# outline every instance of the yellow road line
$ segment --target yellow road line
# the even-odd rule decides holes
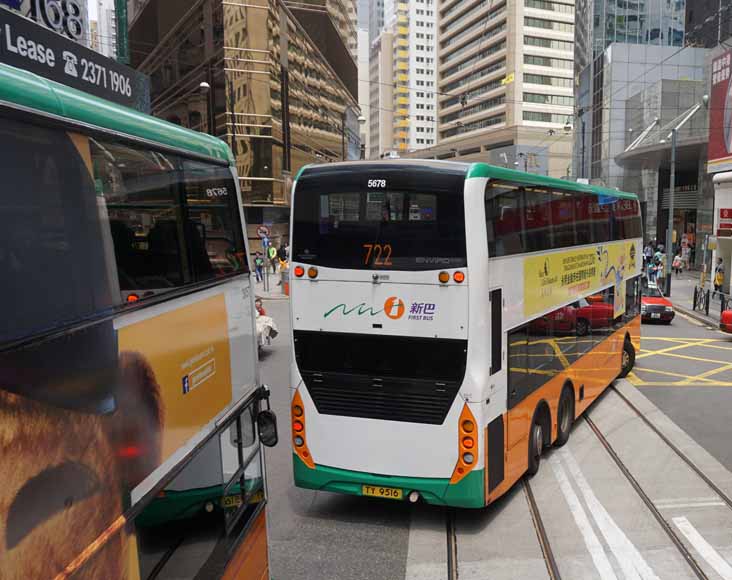
[[[673,351],[683,349],[693,345],[689,345],[687,342],[683,344],[677,344],[676,346],[668,347],[647,353],[636,356],[636,360],[646,358],[650,356],[655,356],[668,353]]]
[[[678,387],[682,388],[695,387],[718,387],[725,388],[732,387],[732,382],[723,382],[701,383],[671,382],[673,383],[659,382],[645,382],[635,386],[652,387]]]
[[[676,382],[682,382],[684,380],[697,379],[697,377],[668,371],[663,371],[655,369],[643,368],[638,368],[636,372],[646,372],[668,376],[678,378],[683,380]],[[708,379],[700,379],[710,383],[715,384],[715,381]]]
[[[725,361],[714,359],[710,359],[697,356],[685,355],[677,353],[658,351],[660,352],[653,353],[653,355],[664,356],[696,361],[697,362],[703,362],[711,364],[718,364],[725,365],[730,364],[729,361]]]
[[[705,372],[690,378],[690,380],[694,380],[705,379],[718,373],[727,371],[732,370],[732,364],[728,364]]]

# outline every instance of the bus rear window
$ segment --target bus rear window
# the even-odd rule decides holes
[[[448,192],[421,192],[398,190],[335,192],[318,192],[309,190],[296,193],[294,213],[293,256],[295,261],[335,268],[367,269],[420,270],[466,267],[466,252],[463,196]]]

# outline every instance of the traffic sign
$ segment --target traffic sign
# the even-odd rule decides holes
[[[270,228],[265,225],[260,225],[257,229],[257,235],[261,238],[265,238],[269,237],[270,233]]]

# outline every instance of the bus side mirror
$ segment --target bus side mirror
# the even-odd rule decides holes
[[[260,411],[257,417],[257,424],[261,443],[265,446],[272,447],[276,445],[278,441],[277,421],[275,413],[272,410],[268,409]]]

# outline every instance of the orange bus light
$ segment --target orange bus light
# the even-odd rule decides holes
[[[300,447],[304,444],[304,440],[302,437],[298,436],[296,436],[294,440],[296,446]]]
[[[133,303],[139,301],[140,297],[136,294],[132,293],[127,296],[126,301],[129,303]]]
[[[301,266],[296,266],[294,269],[295,276],[297,277],[301,277],[304,275],[305,271],[303,267]]]
[[[464,273],[460,271],[456,271],[453,276],[454,281],[458,283],[462,283],[465,279],[465,275]]]
[[[463,461],[467,464],[469,465],[473,463],[474,459],[474,457],[472,453],[464,453],[463,456]]]
[[[474,440],[470,437],[464,437],[462,441],[463,446],[467,449],[472,449],[474,445]]]
[[[294,431],[299,433],[303,431],[304,428],[303,423],[299,422],[301,421],[296,421],[293,423],[293,427]]]
[[[449,282],[450,277],[448,272],[439,272],[438,278],[440,282],[444,284],[448,282]]]
[[[462,424],[462,430],[466,432],[467,433],[472,433],[474,429],[474,425],[472,421],[468,420],[464,420]]]
[[[314,279],[318,276],[318,272],[317,268],[313,267],[310,267],[308,270],[308,274],[309,278]]]
[[[303,410],[301,406],[297,405],[296,404],[293,408],[293,415],[296,417],[301,417],[303,414]]]

